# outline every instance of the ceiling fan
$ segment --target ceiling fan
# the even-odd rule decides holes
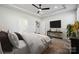
[[[41,4],[40,3],[37,7],[35,4],[31,4],[38,9],[37,13],[39,13],[43,10],[49,10],[51,8],[44,8],[40,7],[43,5]]]

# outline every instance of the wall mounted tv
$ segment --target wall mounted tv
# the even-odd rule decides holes
[[[50,21],[50,28],[61,28],[61,20],[56,20],[58,21]]]

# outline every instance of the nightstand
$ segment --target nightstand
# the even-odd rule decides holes
[[[72,48],[71,53],[74,54],[79,54],[79,38],[70,38],[71,42],[71,46]]]

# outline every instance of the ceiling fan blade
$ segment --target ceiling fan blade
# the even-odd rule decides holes
[[[42,10],[49,10],[51,8],[42,8]]]
[[[31,4],[38,9],[40,8],[35,5],[35,4]]]

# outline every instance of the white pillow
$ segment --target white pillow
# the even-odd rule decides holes
[[[19,44],[19,40],[16,34],[14,33],[8,33],[8,36],[10,41],[15,48],[18,48]]]
[[[26,47],[26,43],[22,40],[19,40],[19,44],[18,48],[22,48]]]

